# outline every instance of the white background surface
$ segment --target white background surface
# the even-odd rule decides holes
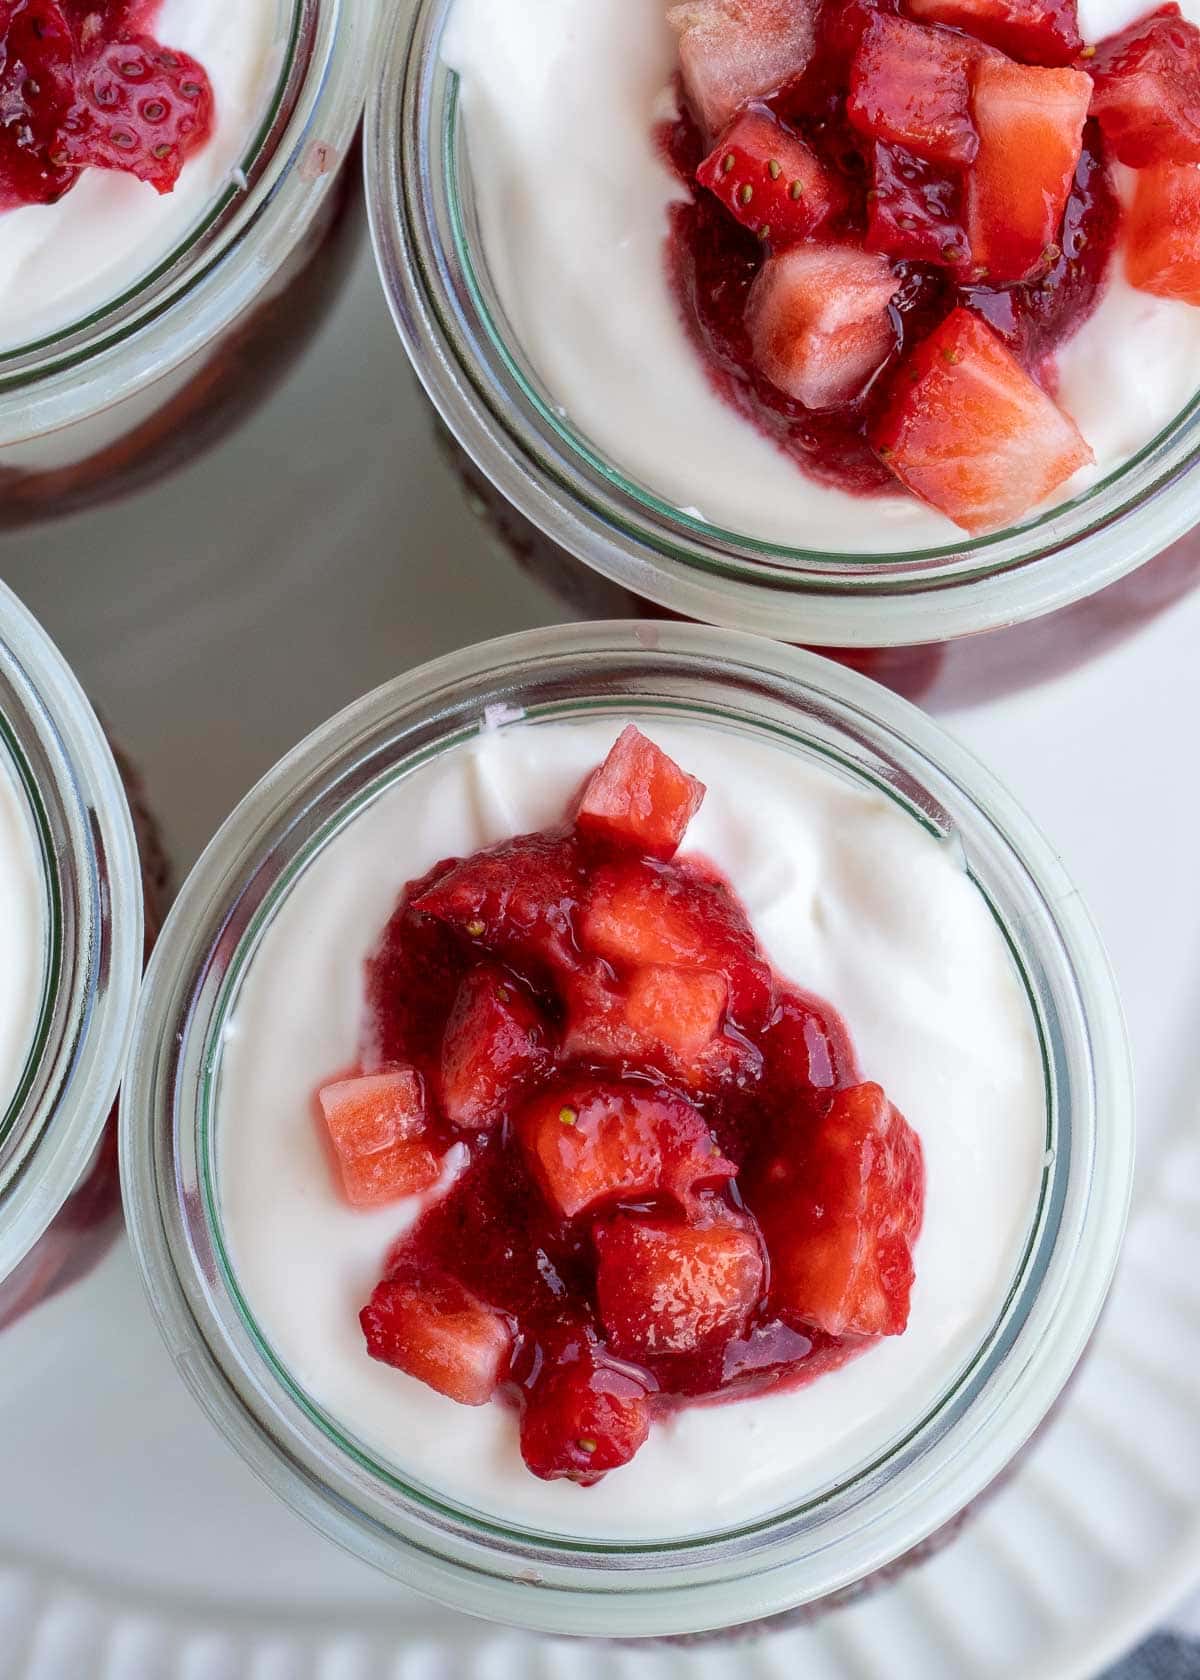
[[[305,364],[256,420],[215,455],[130,505],[2,540],[0,572],[46,624],[144,773],[179,868],[186,867],[241,794],[314,724],[398,671],[468,642],[559,618],[559,605],[492,552],[440,458],[364,254],[350,291]],[[187,1676],[189,1680],[358,1680],[361,1641],[392,1628],[426,1675],[464,1673],[442,1643],[467,1625],[423,1607],[314,1537],[257,1485],[196,1412],[157,1344],[123,1248],[91,1282],[6,1336],[0,1373],[0,1680]],[[1168,1138],[1195,1126],[1200,1065],[1200,908],[1196,720],[1200,713],[1200,590],[1124,648],[1066,680],[946,721],[1008,781],[1050,834],[1101,924],[1125,995],[1141,1085],[1142,1182],[1157,1177]],[[1136,1636],[1139,1601],[1157,1617],[1200,1557],[1193,1510],[1171,1550],[1105,1637]],[[267,1643],[248,1668],[240,1633],[266,1618],[292,1627],[318,1617],[329,1640],[308,1667]],[[98,1599],[121,1607],[102,1668],[74,1668],[69,1652],[87,1650]],[[168,1653],[153,1607],[161,1602],[200,1628],[184,1669]],[[733,1672],[711,1652],[688,1672]]]

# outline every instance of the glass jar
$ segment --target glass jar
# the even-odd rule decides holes
[[[1200,396],[1142,451],[1088,491],[1019,527],[945,547],[889,553],[837,553],[778,546],[713,526],[663,502],[573,429],[509,328],[484,256],[457,76],[442,61],[439,45],[455,0],[423,0],[397,12],[369,105],[367,132],[368,205],[378,262],[398,329],[434,407],[485,481],[517,512],[521,558],[555,587],[576,557],[616,587],[605,594],[605,616],[628,612],[630,598],[674,615],[768,635],[848,658],[904,693],[948,704],[980,699],[1055,673],[1109,645],[1200,580],[1200,537],[1188,537],[1200,509],[1195,467],[1200,445]],[[500,512],[497,525],[511,541],[514,523]]]
[[[278,78],[248,141],[244,157],[187,237],[128,291],[36,343],[0,352],[0,528],[82,508],[144,485],[221,437],[259,402],[307,344],[343,277],[358,221],[358,129],[376,28],[377,0],[267,0],[274,13]]]
[[[7,816],[27,834],[29,867],[23,891],[41,894],[19,940],[11,911],[14,875],[3,888],[10,905],[5,961],[26,963],[36,995],[24,1041],[11,1037],[17,1072],[0,1117],[0,1328],[89,1269],[102,1255],[120,1226],[114,1127],[106,1127],[124,1065],[143,961],[143,900],[138,845],[126,784],[101,726],[61,655],[15,597],[0,585],[0,768],[15,802]],[[134,777],[129,773],[149,886],[160,889],[166,871]],[[5,853],[16,856],[6,831]]]
[[[129,1227],[154,1311],[183,1376],[218,1426],[264,1479],[326,1535],[434,1598],[477,1614],[546,1631],[609,1636],[680,1635],[753,1622],[811,1604],[874,1576],[950,1525],[1011,1462],[1054,1404],[1090,1336],[1115,1264],[1131,1187],[1133,1128],[1129,1060],[1120,1010],[1099,940],[1053,852],[1003,790],[931,721],[885,690],[830,662],[768,640],[693,625],[609,623],[524,633],[455,654],[394,681],[335,718],[280,763],[230,817],[184,886],[150,966],[122,1105],[122,1162]],[[311,864],[399,779],[517,708],[527,726],[586,716],[700,721],[833,765],[848,779],[886,794],[962,859],[1006,935],[1027,990],[1044,1054],[1046,1148],[1032,1230],[1000,1315],[925,1416],[909,1419],[869,1460],[803,1504],[727,1531],[664,1543],[601,1543],[500,1524],[401,1474],[328,1414],[270,1345],[231,1261],[217,1179],[221,1063],[238,997],[259,942]]]

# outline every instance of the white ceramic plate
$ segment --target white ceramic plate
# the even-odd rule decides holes
[[[1011,1482],[943,1555],[876,1596],[800,1630],[753,1644],[631,1649],[531,1641],[431,1608],[328,1546],[260,1487],[192,1406],[156,1338],[123,1248],[89,1281],[8,1333],[0,1347],[0,1680],[595,1680],[1061,1680],[1084,1679],[1165,1616],[1200,1575],[1200,1138],[1195,1137],[1200,1060],[1200,791],[1193,730],[1200,711],[1200,592],[1124,649],[1062,683],[951,721],[1041,818],[1102,924],[1125,993],[1143,1092],[1142,1164],[1135,1216],[1123,1270],[1090,1358],[1058,1416]],[[47,622],[142,768],[184,864],[252,781],[308,728],[399,669],[471,640],[556,618],[558,606],[490,554],[432,449],[426,422],[364,262],[344,306],[290,386],[225,450],[135,504],[0,544],[0,572]]]

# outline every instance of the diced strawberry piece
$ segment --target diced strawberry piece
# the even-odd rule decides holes
[[[634,971],[628,979],[625,1015],[631,1026],[649,1040],[663,1045],[685,1064],[692,1062],[709,1045],[719,1032],[728,997],[728,983],[722,975],[702,970],[690,970],[652,964]]]
[[[924,1194],[924,1172],[920,1141],[876,1084],[863,1084],[836,1094],[828,1115],[796,1155],[772,1164],[752,1205],[763,1230],[771,1262],[771,1306],[790,1321],[816,1328],[831,1335],[894,1336],[906,1329],[913,1276],[912,1249],[921,1229]]]
[[[824,409],[850,402],[859,396],[895,348],[898,336],[889,305],[900,285],[886,257],[851,246],[807,244],[767,259],[755,281],[747,300],[746,321],[756,364],[773,384],[810,409]]]
[[[1092,96],[1091,78],[1076,70],[1027,67],[991,55],[980,60],[974,69],[972,110],[980,142],[978,155],[966,176],[965,219],[972,260],[991,285],[1025,279],[1058,259],[1063,216],[1081,154],[1083,130]]]
[[[631,1026],[626,1017],[626,994],[605,964],[597,961],[585,964],[578,972],[564,978],[563,993],[566,1015],[562,1039],[563,1054],[569,1058],[607,1062],[638,1062],[662,1051],[657,1043],[651,1044]],[[659,1071],[665,1074],[668,1068],[660,1064]]]
[[[1200,170],[1191,166],[1160,165],[1140,172],[1126,226],[1126,273],[1131,286],[1150,293],[1200,306]]]
[[[654,965],[632,971],[627,983],[617,982],[604,963],[594,962],[564,980],[563,992],[567,1013],[561,1048],[566,1056],[587,1062],[614,1063],[630,1073],[652,1070],[667,1080],[681,1081],[691,1088],[712,1088],[731,1081],[743,1086],[753,1083],[761,1071],[761,1056],[744,1038],[720,1030],[729,988],[724,976],[705,971]]]
[[[631,723],[620,735],[602,765],[592,775],[584,789],[576,817],[576,827],[585,834],[646,855],[666,860],[674,856],[705,795],[704,785],[684,771]]]
[[[482,964],[465,978],[447,1022],[442,1044],[440,1089],[445,1116],[455,1126],[483,1130],[497,1123],[511,1109],[522,1087],[550,1065],[540,1013],[509,974],[494,965]]]
[[[833,1011],[802,991],[782,991],[762,1042],[772,1083],[784,1083],[796,1090],[830,1091],[857,1081],[856,1059],[845,1025]]]
[[[908,9],[919,21],[953,26],[1019,60],[1045,66],[1067,66],[1075,60],[1084,45],[1078,23],[1076,0],[908,0]]]
[[[360,1322],[371,1357],[401,1370],[461,1404],[480,1406],[490,1400],[505,1372],[512,1347],[512,1336],[508,1321],[451,1277],[403,1266],[377,1286],[367,1306],[361,1311]]]
[[[162,46],[149,35],[123,34],[119,39],[98,40],[80,63],[77,81],[78,100],[61,134],[67,159],[74,167],[95,166],[129,172],[164,194],[172,190],[188,158],[210,138],[215,113],[212,87],[204,67],[186,53]]]
[[[321,1088],[319,1100],[338,1161],[347,1197],[355,1206],[373,1206],[414,1194],[437,1181],[440,1163],[428,1144],[425,1099],[420,1076],[411,1068],[402,1068],[339,1081]]]
[[[926,160],[960,167],[972,162],[979,147],[971,113],[971,68],[981,49],[973,42],[938,28],[929,28],[901,17],[879,13],[866,27],[850,70],[847,116],[853,125],[873,138],[900,146]]]
[[[845,208],[845,193],[808,146],[764,109],[751,109],[738,119],[696,171],[698,183],[713,192],[737,220],[779,249],[806,238]]]
[[[863,35],[873,18],[880,14],[877,0],[825,0],[819,15],[819,41],[817,55],[841,83],[848,77],[850,64],[856,54]]]
[[[668,21],[680,35],[679,58],[685,89],[696,114],[712,136],[724,129],[744,103],[779,89],[799,76],[807,66],[814,46],[816,6],[809,0],[684,0],[668,9]]]
[[[764,1265],[758,1243],[752,1231],[730,1221],[695,1227],[676,1220],[621,1214],[596,1226],[594,1234],[598,1255],[597,1294],[600,1316],[613,1351],[620,1356],[641,1361],[668,1354],[690,1354],[743,1332],[764,1288]]]
[[[968,272],[971,257],[961,219],[962,192],[960,179],[898,148],[877,141],[873,149],[873,189],[868,201],[868,227],[864,244],[868,251],[883,253],[894,259],[928,263]]]
[[[1200,162],[1200,28],[1181,17],[1178,5],[1168,4],[1098,44],[1087,67],[1095,85],[1091,113],[1098,120],[1111,151],[1120,161],[1138,169],[1161,163]]]
[[[871,429],[871,442],[889,467],[911,491],[975,535],[1008,525],[1042,501],[1094,457],[1072,421],[1027,374],[995,332],[967,310],[958,308],[914,350],[897,372],[887,407]]]
[[[67,165],[59,140],[60,131],[75,98],[74,45],[68,22],[57,0],[0,0],[0,210],[25,204],[54,202],[74,184],[77,173]]]
[[[649,1398],[645,1388],[631,1374],[586,1357],[565,1367],[549,1363],[527,1397],[521,1425],[521,1452],[528,1469],[543,1479],[567,1479],[582,1485],[594,1485],[606,1472],[630,1462],[648,1437],[650,1421]]]
[[[722,973],[729,985],[729,1012],[736,1024],[748,1030],[765,1021],[771,1005],[774,984],[768,967],[758,956],[755,936],[742,910],[722,883],[703,878],[691,870],[629,861],[595,870],[581,918],[581,939],[586,948],[624,970],[650,965],[680,966]]]
[[[730,1177],[736,1169],[720,1155],[707,1124],[692,1105],[668,1091],[644,1084],[591,1081],[557,1086],[536,1096],[517,1116],[516,1129],[536,1177],[549,1202],[569,1219],[607,1200],[667,1192],[686,1202],[699,1186]]]
[[[572,969],[576,961],[572,915],[574,902],[581,887],[574,836],[534,834],[514,838],[457,862],[412,900],[412,909],[452,925],[462,936],[496,952],[533,956],[558,968]]]

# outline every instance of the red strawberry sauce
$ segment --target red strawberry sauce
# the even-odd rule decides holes
[[[368,967],[369,1036],[360,1091],[372,1094],[381,1069],[416,1069],[422,1098],[403,1097],[398,1133],[365,1135],[361,1103],[343,1132],[329,1122],[344,1168],[353,1149],[385,1149],[399,1135],[392,1199],[428,1181],[409,1177],[412,1146],[467,1146],[467,1165],[395,1246],[362,1320],[369,1353],[467,1404],[496,1396],[520,1408],[522,1453],[534,1474],[588,1483],[634,1456],[657,1416],[691,1402],[745,1397],[766,1388],[806,1383],[906,1325],[925,1188],[919,1140],[876,1085],[862,1083],[847,1029],[831,1006],[771,970],[731,886],[699,858],[672,856],[705,790],[632,727],[624,732],[563,827],[442,863],[406,888]]]
[[[152,31],[162,0],[0,0],[0,209],[55,202],[73,188],[84,168],[97,167],[130,173],[162,193],[171,191],[186,161],[210,137],[214,113],[212,88],[202,64],[157,38]]]
[[[693,202],[674,206],[667,250],[669,276],[684,322],[717,392],[816,480],[856,494],[895,493],[897,481],[875,454],[864,436],[886,401],[889,370],[958,305],[968,304],[1002,335],[1029,372],[1054,395],[1054,353],[1085,321],[1097,304],[1117,239],[1120,215],[1098,127],[1090,122],[1065,219],[1061,257],[1036,281],[1005,287],[957,284],[947,268],[916,262],[895,263],[903,285],[892,307],[900,331],[897,351],[865,394],[852,405],[820,412],[807,409],[772,384],[754,364],[744,317],[747,296],[768,248],[729,216],[712,194],[693,187]],[[886,0],[827,0],[817,52],[802,80],[763,103],[806,141],[845,189],[848,209],[828,232],[856,238],[866,229],[873,142],[850,125],[844,116],[849,52],[861,32],[864,13],[898,10]],[[947,174],[908,158],[904,165],[913,182],[916,221],[934,223],[940,243],[963,243],[957,185]],[[672,167],[690,187],[709,148],[681,98],[682,117],[662,129],[661,145]]]

